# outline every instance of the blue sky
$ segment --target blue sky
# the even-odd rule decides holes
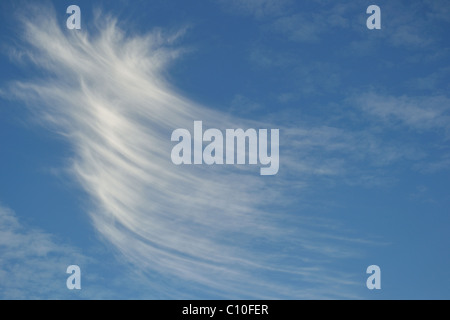
[[[450,7],[447,1],[369,1],[211,0],[194,2],[174,1],[4,1],[0,4],[1,24],[0,38],[0,298],[125,299],[309,299],[313,298],[374,299],[450,299],[449,279],[450,101],[449,93],[450,45],[447,34],[450,24]],[[195,119],[210,128],[280,128],[280,170],[276,176],[259,176],[259,169],[251,166],[174,166],[170,158],[170,133],[177,128],[191,128]],[[75,263],[82,269],[82,290],[69,291],[66,287],[66,267]],[[75,3],[82,9],[82,30],[66,29],[66,8]],[[366,8],[373,3],[381,8],[382,30],[366,29]],[[366,289],[366,267],[380,265],[382,290]]]

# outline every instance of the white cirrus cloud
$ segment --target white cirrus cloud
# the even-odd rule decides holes
[[[89,32],[65,30],[62,22],[56,20],[54,11],[46,8],[24,18],[23,47],[19,56],[44,71],[38,76],[11,84],[7,95],[23,101],[42,123],[64,137],[72,151],[70,172],[90,197],[89,214],[93,224],[106,243],[110,243],[129,261],[145,274],[173,279],[192,284],[200,291],[192,296],[205,297],[201,292],[227,297],[288,298],[353,297],[352,290],[358,286],[347,273],[330,269],[334,260],[354,254],[347,246],[343,236],[336,235],[330,242],[330,235],[339,231],[325,227],[315,228],[297,212],[293,216],[285,207],[292,199],[283,193],[293,177],[282,171],[299,164],[294,151],[286,153],[279,175],[269,178],[259,176],[257,168],[242,167],[174,166],[170,158],[170,133],[177,128],[192,128],[193,120],[203,120],[204,126],[219,128],[273,128],[274,125],[236,118],[202,106],[184,97],[164,79],[170,63],[184,51],[174,46],[177,38],[158,30],[139,35],[124,32],[113,17],[100,14],[94,19],[98,29]],[[314,161],[307,161],[302,168],[311,172],[305,166],[314,166]],[[179,291],[171,293],[176,297]]]

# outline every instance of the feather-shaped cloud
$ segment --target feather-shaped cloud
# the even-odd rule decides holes
[[[227,297],[292,298],[345,296],[355,284],[346,274],[329,270],[323,261],[352,253],[330,240],[325,232],[308,230],[306,220],[287,214],[283,208],[292,198],[283,192],[292,177],[285,173],[273,178],[260,177],[248,167],[174,166],[170,157],[171,144],[170,135],[175,128],[189,128],[195,120],[202,120],[206,126],[220,128],[271,128],[270,124],[230,116],[187,99],[167,82],[164,75],[171,62],[184,51],[174,45],[177,37],[160,31],[153,31],[139,35],[124,32],[113,17],[100,14],[95,19],[97,29],[88,31],[69,31],[56,19],[53,11],[48,9],[23,20],[23,51],[31,63],[42,71],[39,77],[15,83],[9,88],[12,95],[26,103],[41,122],[65,138],[72,151],[70,172],[90,198],[89,216],[100,235],[143,272],[194,284],[202,292],[210,292]],[[295,143],[281,160],[281,170],[297,165],[299,161]],[[306,131],[286,130],[286,137],[301,137]],[[299,166],[308,171],[306,162]]]

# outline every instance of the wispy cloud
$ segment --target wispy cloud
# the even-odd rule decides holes
[[[14,83],[9,89],[12,96],[24,101],[43,124],[63,136],[72,150],[71,173],[91,198],[89,214],[96,229],[103,238],[148,276],[158,275],[194,284],[198,291],[197,297],[205,297],[204,293],[211,292],[223,297],[299,298],[353,296],[350,289],[358,286],[347,273],[330,269],[333,260],[354,255],[338,231],[324,226],[315,230],[308,221],[293,217],[284,208],[291,200],[282,186],[289,186],[292,177],[286,172],[267,180],[245,168],[223,168],[203,166],[176,167],[170,161],[170,133],[177,128],[191,128],[194,120],[202,120],[205,125],[218,128],[255,127],[270,128],[275,125],[236,118],[202,106],[183,97],[163,77],[172,61],[182,53],[171,35],[160,31],[152,31],[142,35],[133,35],[122,31],[117,20],[100,13],[96,18],[97,30],[89,33],[65,30],[50,8],[24,18],[23,48],[29,61],[43,70],[47,76]],[[292,144],[293,150],[282,155],[286,168],[303,167],[296,160],[302,145]],[[318,174],[330,174],[338,164],[332,158]],[[312,160],[304,166],[316,166]],[[286,131],[293,137],[299,133]],[[170,293],[176,297],[180,290]],[[336,234],[331,242],[330,234]]]
[[[78,264],[83,266],[90,260],[73,247],[57,243],[53,237],[41,230],[23,226],[12,211],[0,206],[0,299],[50,299],[80,297],[76,294],[71,295],[66,287],[66,267],[72,264]]]
[[[315,42],[321,39],[322,35],[324,34],[336,32],[336,29],[348,29],[350,25],[349,19],[345,16],[348,10],[348,6],[340,5],[333,5],[332,8],[327,8],[324,10],[316,11],[308,9],[308,12],[304,12],[293,14],[287,14],[277,19],[271,24],[269,29],[282,34],[289,40],[299,42]]]
[[[414,78],[408,81],[408,87],[416,92],[421,92],[434,94],[438,93],[442,95],[450,91],[450,85],[448,80],[450,75],[450,67],[445,67],[437,70],[425,76]]]
[[[416,169],[421,172],[426,173],[435,173],[445,171],[449,171],[450,169],[450,153],[447,149],[447,153],[442,156],[440,157],[442,158],[432,161],[428,161],[419,163],[415,165],[415,169]]]
[[[385,20],[385,27],[390,31],[385,34],[391,44],[395,46],[403,46],[409,48],[418,48],[435,47],[435,43],[445,40],[446,31],[449,26],[444,23],[448,22],[448,18],[445,13],[449,11],[448,3],[444,1],[417,1],[409,3],[391,3],[385,6],[386,10],[386,15],[395,15],[395,19]]]
[[[155,285],[125,264],[119,264],[99,250],[105,249],[96,243],[86,253],[74,246],[67,244],[64,240],[30,224],[24,223],[16,213],[6,207],[0,206],[0,299],[106,299],[163,298],[168,296],[163,287]],[[66,272],[67,267],[75,264],[81,268],[81,290],[69,290],[66,286],[66,281],[69,276]],[[98,256],[93,257],[94,251]]]
[[[399,125],[407,126],[416,130],[443,130],[448,132],[450,128],[450,100],[445,96],[430,96],[416,97],[383,95],[372,92],[358,96],[355,100],[358,106],[364,111],[371,115],[376,117],[383,122],[390,125]]]
[[[349,99],[359,110],[363,111],[362,117],[368,120],[373,130],[381,132],[380,130],[399,133],[397,138],[393,139],[397,141],[398,145],[394,150],[398,158],[413,160],[410,168],[426,174],[449,170],[449,156],[448,141],[450,137],[450,100],[446,95],[412,96],[403,95],[399,96],[389,95],[370,91]],[[404,133],[407,132],[406,138]]]
[[[218,0],[225,10],[231,13],[243,15],[250,15],[258,18],[271,17],[279,15],[283,13],[286,9],[293,2],[290,0],[232,0],[226,1],[222,0]]]

